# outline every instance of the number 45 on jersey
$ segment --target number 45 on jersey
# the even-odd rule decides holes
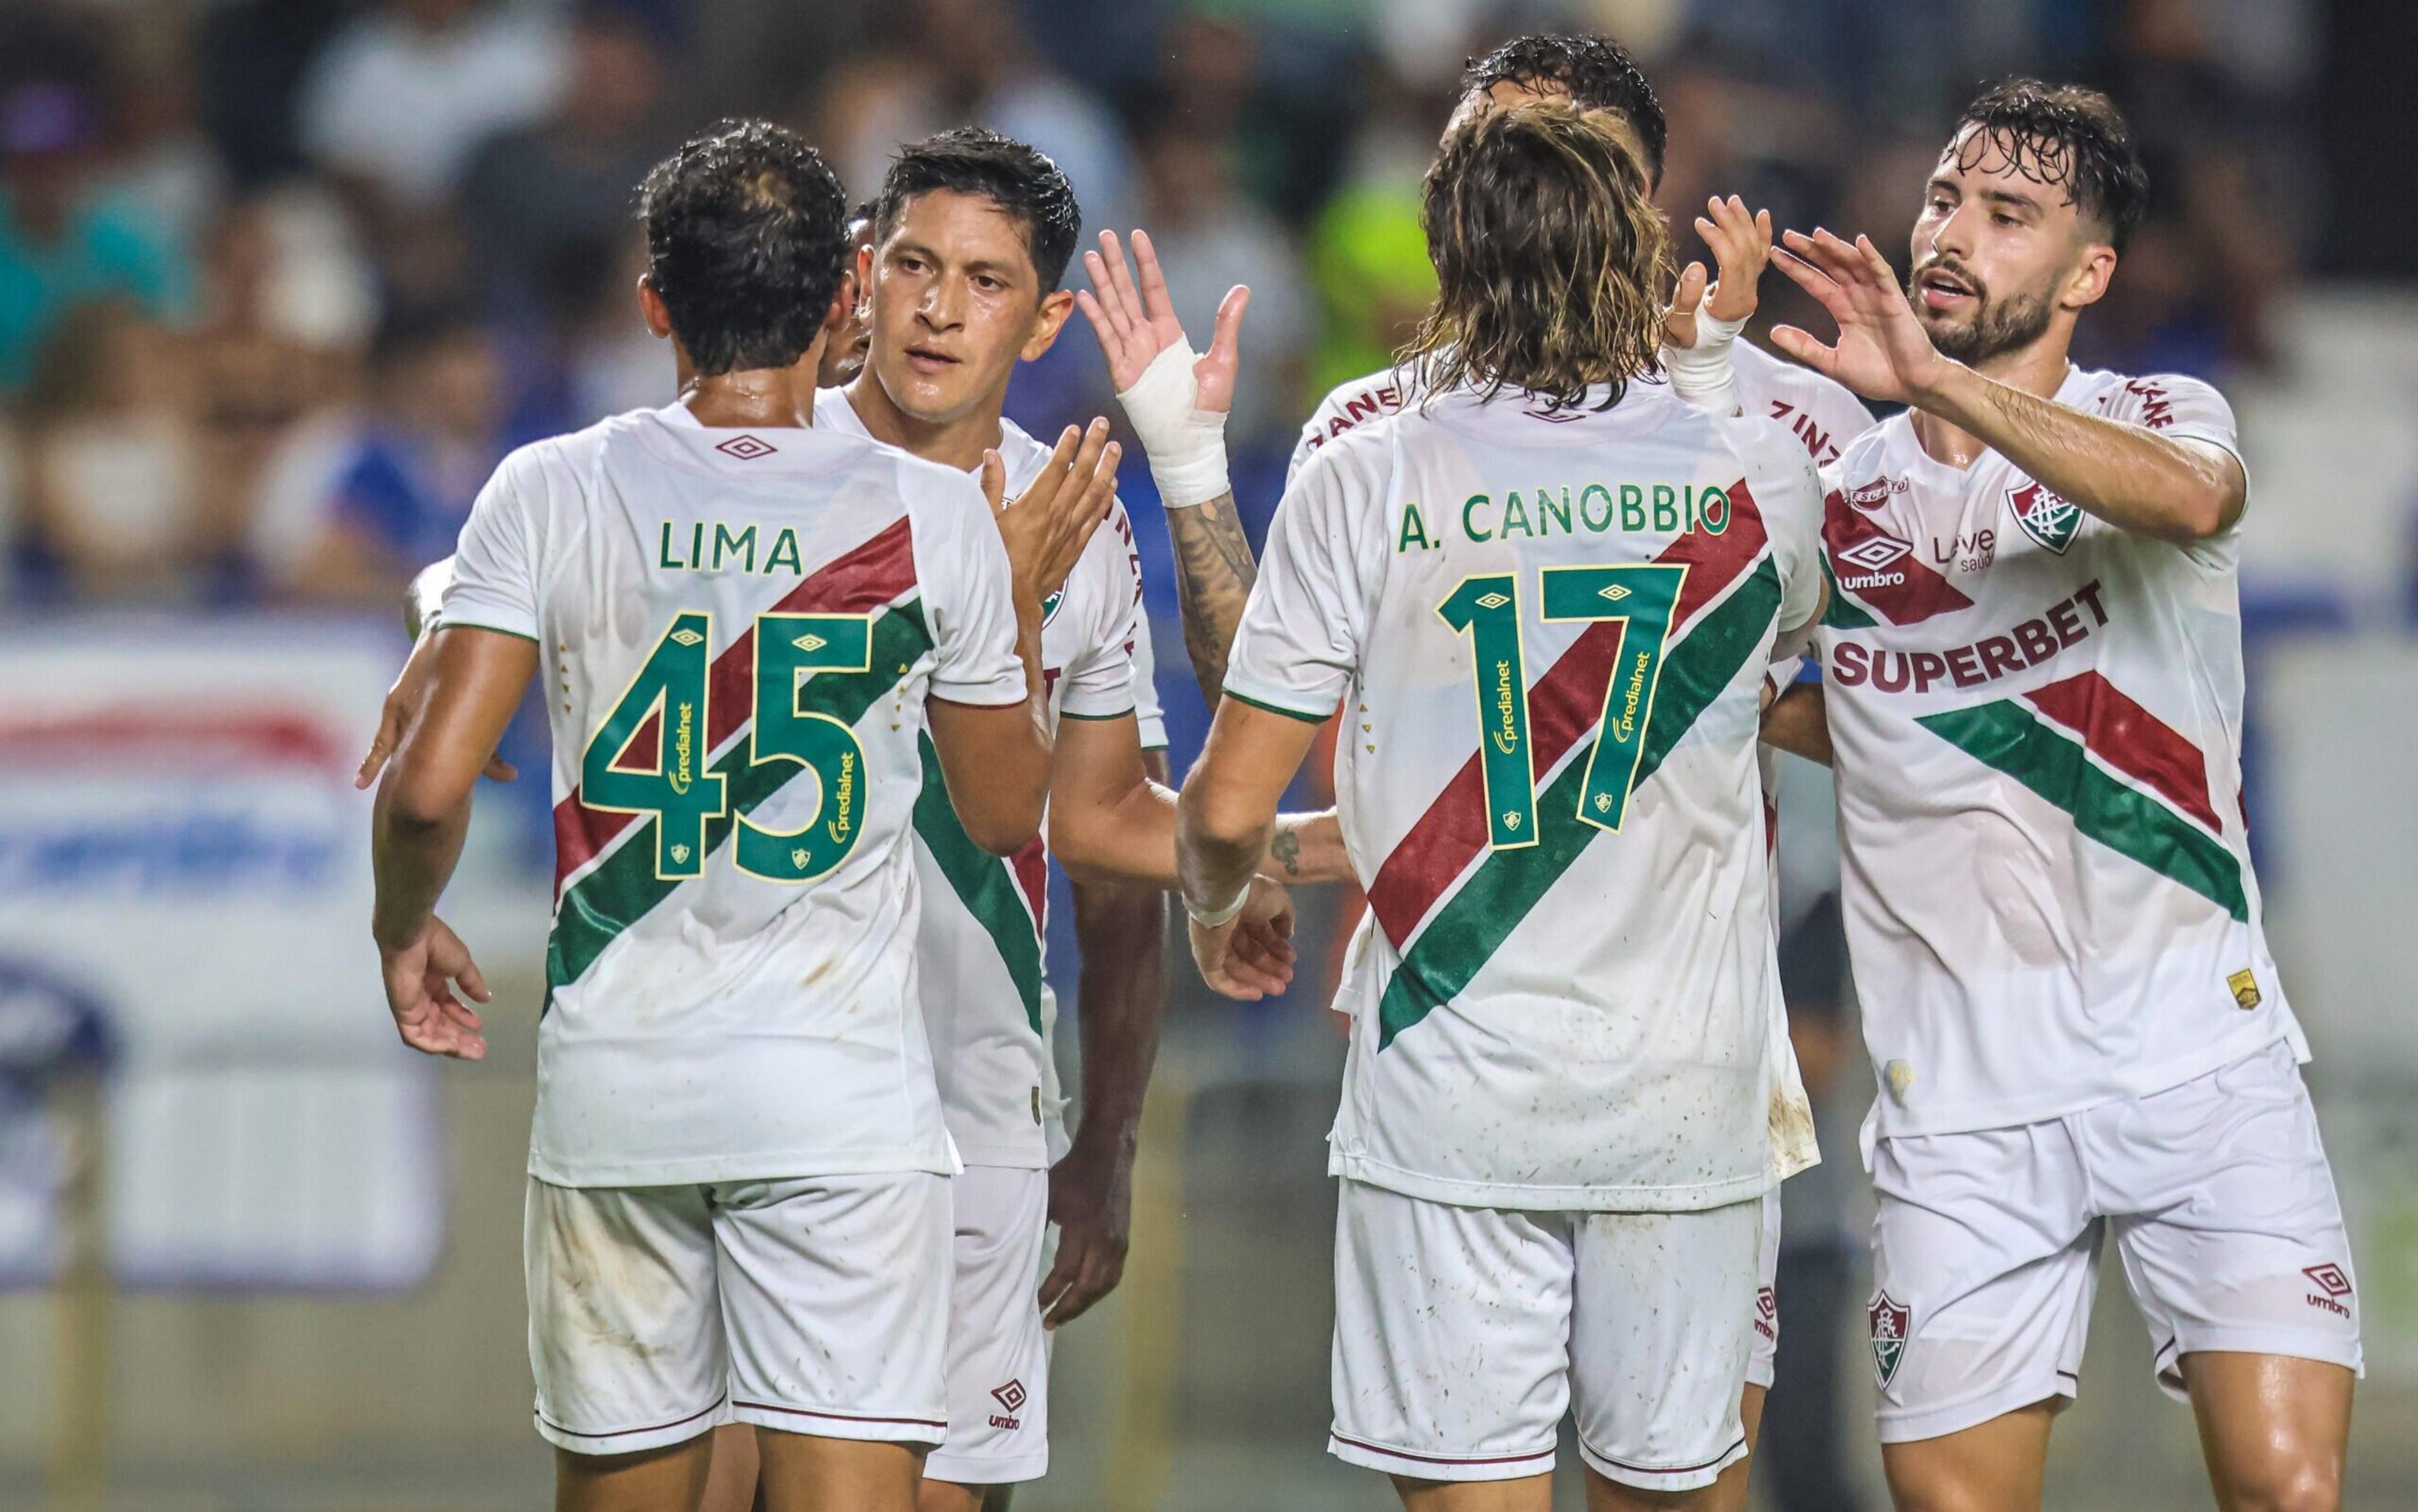
[[[708,613],[690,611],[678,614],[585,749],[581,764],[581,802],[593,810],[655,817],[656,876],[668,881],[700,877],[714,839],[709,828],[730,815],[727,776],[705,768],[710,728],[712,621]],[[745,767],[788,763],[812,771],[820,784],[817,809],[797,831],[772,831],[739,816],[733,861],[742,873],[787,885],[812,882],[834,869],[852,850],[861,832],[865,753],[851,727],[828,714],[798,710],[802,680],[816,672],[864,673],[870,668],[870,616],[765,613],[755,619],[753,717]],[[658,733],[651,761],[630,751],[637,736],[651,721]]]
[[[1591,745],[1576,817],[1586,823],[1616,833],[1622,823],[1643,754],[1672,618],[1689,570],[1685,564],[1645,564],[1546,568],[1540,572],[1544,621],[1618,621],[1623,629],[1595,740]],[[1470,576],[1436,608],[1441,619],[1473,641],[1483,785],[1492,849],[1519,848],[1536,844],[1536,775],[1531,753],[1520,587],[1515,574]]]

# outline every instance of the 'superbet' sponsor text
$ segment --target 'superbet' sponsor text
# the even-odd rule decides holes
[[[2095,579],[2008,631],[1944,650],[1898,651],[1874,649],[1844,638],[1832,648],[1830,677],[1842,686],[1871,685],[1881,693],[1923,693],[1943,680],[1965,689],[1993,681],[2012,672],[2041,664],[2106,625],[2109,619],[2101,599],[2101,584]]]

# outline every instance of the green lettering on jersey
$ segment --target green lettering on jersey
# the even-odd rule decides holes
[[[1480,531],[1473,519],[1473,510],[1481,505],[1490,505],[1493,502],[1489,495],[1481,493],[1469,496],[1462,508],[1461,518],[1464,535],[1469,541],[1481,542],[1493,539],[1492,530]]]
[[[793,575],[803,576],[799,545],[794,528],[784,527],[774,538],[762,570],[768,575],[784,567]]]
[[[1500,534],[1505,540],[1510,538],[1515,532],[1523,537],[1533,537],[1535,533],[1520,492],[1514,489],[1507,496]]]
[[[1557,501],[1552,490],[1541,488],[1536,491],[1538,512],[1538,534],[1550,535],[1549,524],[1557,519],[1564,534],[1572,533],[1572,505],[1569,487],[1563,485]]]
[[[1419,507],[1416,501],[1405,502],[1398,537],[1397,549],[1398,554],[1410,551],[1416,543],[1416,549],[1424,551],[1432,549],[1433,543],[1427,532]]]

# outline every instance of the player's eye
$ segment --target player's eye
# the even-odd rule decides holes
[[[1992,217],[1994,223],[2002,226],[2012,227],[2020,223],[2016,218],[2004,212],[1996,212]]]

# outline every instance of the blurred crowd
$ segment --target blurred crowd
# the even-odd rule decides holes
[[[1980,80],[2027,70],[2102,84],[2128,107],[2149,149],[2158,202],[2104,312],[2085,327],[2092,363],[2212,374],[2270,360],[2266,303],[2307,257],[2322,181],[2306,130],[2321,43],[2315,0],[10,0],[0,27],[0,603],[316,602],[390,608],[416,565],[445,553],[492,464],[513,444],[671,397],[670,361],[635,319],[633,186],[682,136],[726,114],[766,114],[807,131],[859,196],[871,194],[895,143],[975,119],[1035,143],[1068,169],[1093,227],[1151,228],[1187,325],[1201,331],[1228,285],[1254,287],[1236,437],[1238,478],[1268,477],[1324,387],[1382,364],[1429,295],[1416,189],[1466,56],[1518,30],[1588,28],[1616,36],[1644,59],[1672,118],[1663,202],[1681,228],[1711,191],[1740,191],[1788,224],[1860,228],[1899,252],[1944,125]],[[1045,425],[1109,405],[1104,368],[1079,328],[1017,380],[1010,412]],[[1771,280],[1764,316],[1812,322]]]

